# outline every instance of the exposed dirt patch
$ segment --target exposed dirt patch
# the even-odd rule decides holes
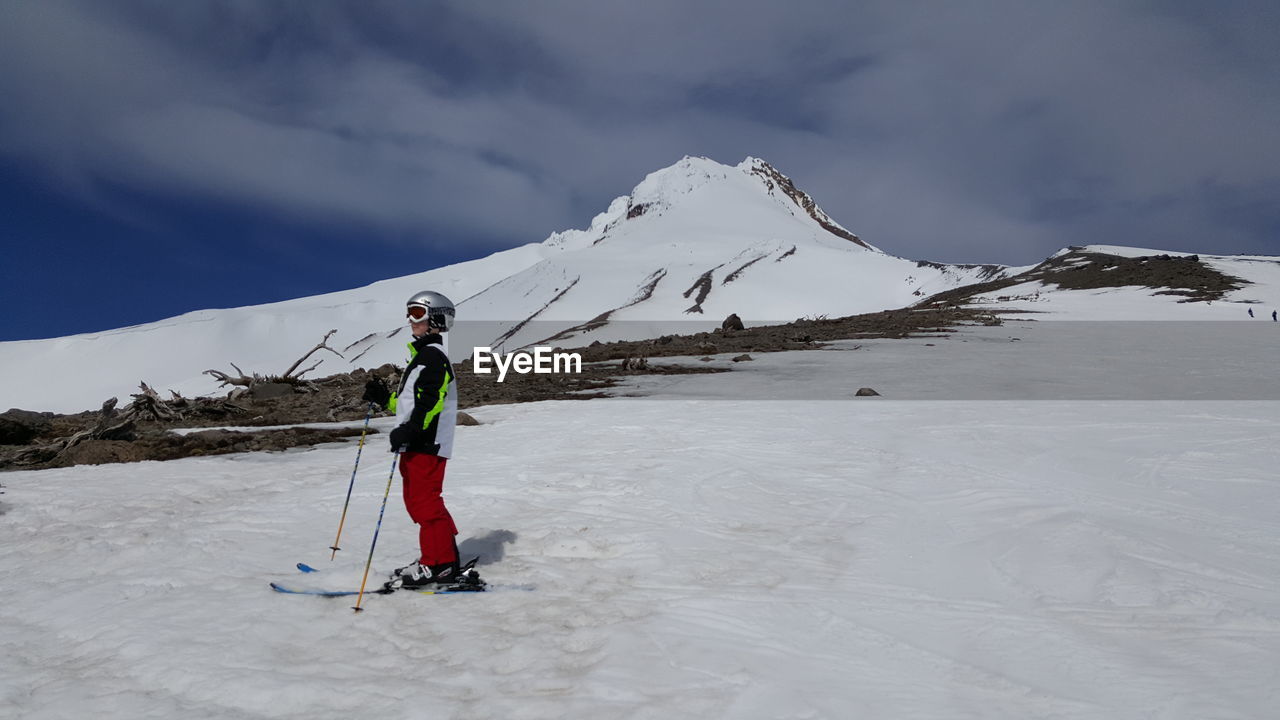
[[[1201,262],[1198,256],[1179,256],[1159,255],[1130,258],[1072,248],[1071,252],[1049,259],[1028,271],[1013,277],[966,286],[932,296],[919,305],[964,304],[979,295],[989,294],[1029,281],[1037,281],[1066,289],[1081,290],[1137,286],[1157,289],[1156,294],[1181,296],[1180,302],[1212,301],[1221,299],[1226,292],[1242,288],[1246,281],[1222,273]]]
[[[75,446],[59,457],[38,466],[44,468],[63,467],[82,464],[97,464],[151,460],[168,460],[188,457],[270,450],[276,451],[338,441],[361,434],[361,428],[322,429],[306,428],[289,428],[246,432],[222,430],[206,430],[181,436],[159,431],[140,436],[134,441],[110,440],[90,440]]]
[[[233,400],[173,399],[169,403],[179,416],[170,420],[140,419],[130,434],[133,439],[89,439],[61,453],[50,445],[55,439],[68,437],[97,424],[103,417],[101,410],[71,414],[8,412],[5,416],[22,418],[38,430],[28,443],[17,445],[0,445],[0,470],[30,469],[141,460],[165,460],[191,456],[260,450],[277,450],[340,440],[353,434],[347,429],[319,430],[300,428],[267,431],[198,433],[179,437],[168,429],[226,426],[257,427],[363,419],[366,407],[361,399],[365,382],[375,373],[385,377],[395,372],[391,365],[374,371],[359,370],[318,380],[282,395],[259,396],[252,392],[241,394]]]
[[[822,343],[845,339],[904,338],[927,333],[954,332],[953,327],[962,324],[1000,324],[999,318],[988,311],[957,307],[937,307],[893,310],[833,319],[804,319],[785,324],[753,327],[742,330],[706,332],[689,335],[670,335],[651,340],[592,344],[572,351],[581,353],[585,362],[598,362],[640,357],[696,356],[723,353],[735,354],[820,348]]]
[[[712,273],[721,266],[718,265],[702,274],[696,282],[688,289],[683,293],[683,297],[688,298],[697,290],[697,296],[694,305],[684,311],[686,313],[703,313],[702,304],[711,291],[712,287]]]
[[[367,405],[361,399],[366,381],[377,375],[396,386],[402,369],[388,364],[375,369],[330,376],[282,393],[246,393],[231,399],[192,399],[171,401],[180,416],[170,420],[140,420],[131,439],[98,439],[85,441],[61,453],[40,450],[52,440],[72,435],[101,421],[102,411],[62,415],[18,411],[5,415],[29,423],[34,430],[29,444],[0,446],[0,470],[33,469],[142,460],[159,460],[260,450],[278,450],[341,440],[361,433],[359,428],[325,429],[294,428],[238,432],[222,430],[176,435],[170,429],[231,426],[248,428],[364,419]],[[998,324],[1000,319],[988,312],[956,307],[896,310],[834,319],[805,319],[781,325],[686,335],[672,335],[652,340],[599,344],[577,349],[585,363],[581,374],[508,374],[500,384],[495,373],[476,375],[468,362],[454,366],[460,387],[459,408],[554,399],[585,400],[601,396],[625,377],[640,374],[699,374],[729,371],[723,368],[666,365],[648,361],[657,357],[757,353],[812,349],[835,339],[900,338],[926,333],[952,332],[950,326],[975,323]],[[19,463],[16,456],[25,452],[25,462]]]
[[[48,443],[96,425],[103,416],[100,411],[63,415],[48,413],[19,413],[38,429],[28,444],[0,445],[0,470],[41,469],[74,465],[175,459],[185,457],[292,448],[338,441],[361,434],[361,428],[320,429],[300,428],[231,431],[215,430],[179,435],[168,430],[217,426],[257,427],[333,421],[358,421],[364,418],[367,406],[361,399],[366,381],[376,375],[396,386],[402,368],[386,365],[374,370],[360,370],[315,381],[309,391],[261,398],[248,394],[236,398],[232,406],[243,409],[209,413],[204,403],[191,400],[176,406],[189,408],[180,419],[166,422],[151,420],[139,421],[132,439],[89,439],[62,452]],[[592,399],[628,375],[722,372],[716,369],[653,365],[641,370],[624,370],[615,366],[584,366],[582,374],[538,375],[509,373],[500,384],[496,374],[475,375],[469,363],[455,365],[460,388],[459,407],[563,399]]]
[[[497,382],[497,373],[476,375],[469,364],[455,365],[460,389],[459,408],[465,408],[483,405],[502,404],[548,400],[584,400],[607,396],[606,389],[615,386],[623,379],[631,375],[678,374],[702,374],[726,372],[722,369],[651,364],[643,368],[624,368],[619,364],[584,364],[582,373],[546,375],[508,373],[502,383]],[[622,357],[605,359],[627,359]]]
[[[499,345],[503,342],[513,336],[526,325],[569,292],[581,280],[580,276],[576,278],[539,309],[509,330],[493,343]]]
[[[536,345],[550,345],[562,339],[575,336],[580,333],[596,329],[606,324],[614,312],[627,308],[648,300],[652,295],[660,281],[666,276],[668,271],[664,268],[656,271],[649,276],[633,298],[627,303],[617,308],[603,312],[588,322],[563,330],[550,337],[537,342]],[[504,334],[503,338],[510,337],[514,332]]]
[[[747,262],[726,276],[722,281],[722,285],[725,285],[737,279],[747,268],[768,256],[766,255],[761,255]]]

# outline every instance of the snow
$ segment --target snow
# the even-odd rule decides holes
[[[661,334],[690,330],[679,325],[698,322],[715,327],[733,312],[748,322],[787,322],[805,316],[839,316],[901,307],[919,300],[925,291],[935,292],[978,280],[979,271],[970,268],[923,265],[858,245],[823,228],[792,199],[753,172],[764,164],[752,158],[733,168],[704,158],[685,158],[673,166],[648,175],[627,198],[616,199],[607,214],[598,216],[587,233],[562,234],[548,241],[566,250],[515,274],[465,302],[458,311],[468,318],[507,328],[527,318],[535,321],[503,341],[512,348],[538,342],[608,312],[608,327],[574,335],[573,344],[647,337],[652,322],[667,324]]]
[[[1141,364],[1161,342],[1154,334],[1131,357],[1105,361],[1121,379],[1151,374],[1150,388],[1177,386],[1192,369],[1222,367],[1198,399],[1026,399],[1099,397],[1096,373],[1071,371],[1072,323],[1026,323],[968,330],[956,338],[845,344],[829,351],[774,354],[685,386],[629,387],[655,396],[476,408],[482,426],[460,428],[445,487],[465,551],[484,552],[486,580],[535,588],[477,595],[367,597],[358,616],[347,600],[285,596],[269,591],[268,581],[347,587],[359,581],[391,465],[380,434],[365,449],[337,562],[327,562],[355,454],[355,441],[310,449],[0,475],[0,717],[347,718],[351,717],[592,718],[1265,718],[1280,699],[1280,524],[1273,511],[1280,499],[1280,402],[1232,400],[1230,381],[1259,387],[1270,323],[1176,323],[1183,359]],[[396,480],[373,562],[376,577],[414,557],[416,535],[396,496]],[[1224,342],[1221,327],[1250,327],[1255,339]],[[795,384],[799,397],[753,393],[744,390]],[[886,397],[850,399],[860,385],[876,386]],[[323,568],[315,577],[292,570],[299,560]],[[954,388],[970,376],[980,389],[969,395]]]
[[[478,260],[382,281],[362,288],[258,306],[204,310],[134,327],[54,339],[0,343],[0,407],[72,413],[95,408],[112,395],[125,403],[142,380],[162,392],[171,389],[189,397],[220,392],[216,380],[202,373],[210,368],[233,373],[232,362],[247,373],[280,374],[331,330],[337,331],[328,342],[343,358],[324,352],[314,357],[325,362],[310,375],[315,377],[402,360],[406,343],[402,302],[415,292],[429,288],[445,294],[459,306],[451,353],[460,362],[478,346],[502,346],[509,350],[545,339],[608,312],[611,327],[578,336],[580,346],[596,340],[634,339],[716,326],[733,312],[748,322],[784,322],[807,316],[837,316],[901,307],[923,296],[977,280],[978,272],[967,267],[922,265],[858,245],[828,232],[781,191],[770,191],[761,177],[751,174],[763,161],[726,166],[704,158],[686,158],[646,177],[629,196],[618,198],[584,230],[571,230]],[[706,275],[708,293],[698,312],[690,312],[698,300],[693,288]],[[645,213],[628,220],[628,207],[646,204]],[[536,320],[511,337],[510,331],[531,318]]]
[[[472,261],[417,274],[381,281],[362,288],[269,304],[217,310],[203,310],[149,324],[60,338],[0,343],[0,406],[52,412],[76,412],[99,407],[107,397],[117,396],[124,406],[143,380],[163,393],[170,388],[189,397],[217,392],[217,382],[201,373],[210,368],[233,373],[232,362],[248,373],[280,374],[333,329],[341,330],[328,343],[361,367],[374,367],[387,362],[403,362],[404,349],[403,303],[413,293],[430,286],[456,299],[480,292],[493,282],[540,260],[550,249],[534,243]],[[325,361],[311,377],[351,370],[352,366],[324,351],[311,359]],[[382,338],[398,333],[361,356],[362,346],[348,349],[370,334]]]

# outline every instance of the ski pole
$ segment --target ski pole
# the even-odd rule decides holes
[[[395,453],[393,457],[393,461],[380,512],[372,542],[361,585],[356,604],[352,609],[357,612],[362,611],[361,604],[378,536],[389,494],[394,477],[396,468],[398,463],[399,453]]]
[[[364,425],[358,448],[354,466],[336,537],[332,547],[331,562],[336,558],[336,552],[340,550],[339,543],[343,528],[358,468],[363,447],[369,426],[374,404],[370,401],[364,420]]]

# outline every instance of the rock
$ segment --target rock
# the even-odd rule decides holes
[[[49,427],[48,418],[39,413],[15,409],[0,413],[0,445],[24,445],[29,443]]]
[[[698,359],[703,362],[708,362],[713,361],[713,358],[709,356],[705,356]]]
[[[385,380],[398,376],[399,372],[398,367],[390,363],[386,363],[370,371],[370,374]]]
[[[745,329],[743,322],[736,313],[730,315],[722,322],[721,329],[725,331],[740,331]]]
[[[23,423],[4,417],[0,417],[0,445],[26,445],[39,434],[38,426]]]
[[[294,394],[294,389],[293,385],[286,383],[258,383],[252,387],[251,392],[256,399],[266,399],[282,397]]]
[[[114,440],[127,441],[131,442],[137,439],[136,424],[134,421],[130,420],[126,422],[112,427],[104,428],[98,435],[97,439],[104,440]]]
[[[457,419],[457,425],[462,426],[477,426],[482,424],[468,413],[459,410],[456,415]]]
[[[48,424],[53,417],[53,413],[30,411],[16,408],[12,408],[0,414],[0,418],[5,418],[26,424],[30,424],[43,425]]]
[[[743,354],[732,358],[732,361],[735,362],[752,361],[754,359],[748,354]]]
[[[708,342],[702,342],[695,346],[695,351],[705,354],[713,354],[719,350],[715,344]]]
[[[867,387],[861,387],[854,395],[860,397],[876,396],[880,396],[880,393],[871,388]]]

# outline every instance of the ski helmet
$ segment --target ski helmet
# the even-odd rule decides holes
[[[419,322],[425,317],[430,327],[446,332],[452,327],[455,315],[455,308],[452,302],[442,294],[432,291],[421,291],[410,297],[406,304],[407,315],[411,321]]]

